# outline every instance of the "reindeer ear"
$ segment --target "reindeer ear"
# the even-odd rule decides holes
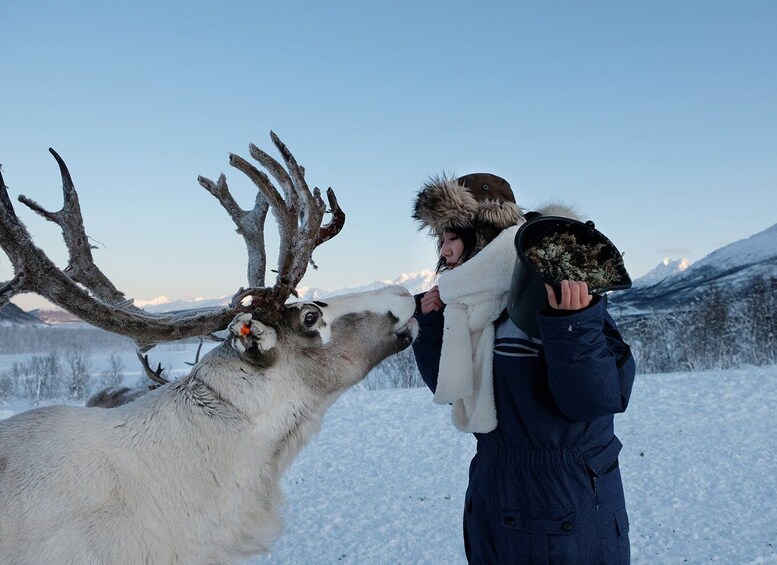
[[[231,322],[228,328],[230,333],[230,342],[232,347],[243,353],[254,347],[258,348],[260,352],[264,353],[269,351],[274,348],[277,342],[277,335],[275,329],[260,322],[247,313],[241,313]]]

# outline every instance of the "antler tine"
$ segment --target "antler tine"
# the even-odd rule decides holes
[[[156,370],[152,369],[147,355],[143,355],[140,351],[136,351],[136,354],[148,377],[156,384],[148,386],[149,390],[152,390],[170,382],[165,378],[161,376],[164,370],[160,362]]]
[[[27,291],[27,277],[24,268],[24,240],[30,236],[24,225],[17,216],[8,193],[8,188],[0,170],[0,246],[6,253],[14,269],[14,277],[0,286],[0,306],[4,305],[9,302],[12,297]]]
[[[304,177],[304,170],[297,162],[293,155],[286,146],[274,132],[270,132],[271,138],[281,154],[287,167],[295,190],[299,197],[300,207],[298,213],[299,229],[303,234],[293,242],[293,254],[288,258],[286,270],[279,272],[279,282],[284,282],[294,287],[303,277],[316,245],[322,220],[326,209],[317,187],[311,192]],[[281,274],[286,278],[281,280]]]
[[[304,167],[298,164],[293,155],[275,133],[271,131],[271,137],[274,143],[281,153],[288,168],[294,184],[300,196],[300,201],[306,204],[300,212],[299,216],[301,227],[305,235],[296,242],[294,257],[293,273],[289,278],[295,286],[304,275],[308,263],[316,267],[312,260],[312,252],[316,247],[332,238],[340,232],[345,222],[345,215],[338,203],[334,192],[331,187],[327,189],[327,197],[332,218],[326,225],[321,225],[324,215],[327,211],[319,190],[316,186],[311,194],[304,177],[305,173]]]
[[[278,181],[286,196],[286,207],[295,215],[298,208],[298,197],[294,182],[289,174],[277,160],[267,153],[253,144],[249,144],[249,154],[256,160]],[[271,131],[271,136],[275,135]]]
[[[286,189],[289,193],[292,203],[295,203],[294,197],[296,196],[302,207],[299,211],[299,215],[300,219],[304,219],[309,212],[311,195],[304,177],[304,168],[299,165],[294,157],[283,142],[279,138],[272,130],[270,134],[272,141],[281,154],[288,170],[288,175],[281,167],[282,176],[290,179],[290,186]]]
[[[18,225],[18,219],[9,196],[8,195],[8,188],[5,184],[2,173],[2,165],[0,165],[0,229],[5,224],[14,225]],[[20,292],[23,287],[22,273],[17,273],[12,279],[4,283],[0,284],[0,308],[9,302],[11,297]]]
[[[49,212],[34,201],[21,194],[18,200],[47,220],[57,224],[60,228],[69,253],[69,263],[65,270],[72,279],[88,288],[97,296],[109,304],[127,304],[128,302],[124,294],[117,289],[95,264],[91,251],[93,247],[89,244],[87,235],[85,231],[79,200],[69,171],[64,161],[56,151],[49,147],[49,152],[53,155],[58,164],[62,180],[63,206],[59,212]]]
[[[237,231],[243,238],[247,249],[248,261],[248,284],[252,287],[263,287],[265,283],[266,261],[264,233],[264,227],[269,205],[268,201],[262,191],[257,191],[254,208],[249,211],[243,210],[237,203],[229,191],[225,176],[223,172],[216,183],[202,176],[197,177],[199,184],[214,196],[221,204],[230,216],[237,227]]]
[[[285,195],[285,200],[281,198],[279,194],[268,177],[262,173],[262,178],[267,182],[263,190],[270,190],[278,196],[273,201],[273,212],[278,219],[280,242],[277,282],[289,283],[288,274],[293,270],[294,244],[299,238],[299,214],[304,214],[307,207],[307,200],[300,201],[300,194],[294,180],[278,161],[268,154],[251,143],[249,149],[251,156],[261,164],[276,180],[283,190]]]
[[[0,206],[10,217],[13,221],[18,221],[10,198],[8,194],[8,188],[5,184],[2,172],[2,165],[0,165]]]
[[[332,216],[331,220],[319,230],[319,235],[315,242],[317,246],[331,239],[341,231],[345,222],[345,214],[340,207],[334,192],[331,187],[327,189],[327,196],[329,204],[329,210]]]
[[[280,236],[280,248],[279,257],[286,257],[290,255],[289,248],[292,243],[297,237],[296,217],[292,215],[285,201],[265,173],[259,170],[250,163],[238,155],[230,154],[230,164],[248,176],[267,200],[269,207],[272,211],[277,223]],[[255,285],[250,283],[252,287],[258,288],[264,285]],[[283,265],[279,269],[283,271]]]

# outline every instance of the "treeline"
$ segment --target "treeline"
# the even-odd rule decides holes
[[[108,387],[120,385],[123,381],[125,368],[123,360],[118,353],[112,353],[109,358],[108,367],[99,373],[93,372],[91,350],[80,343],[62,353],[52,351],[44,355],[34,356],[22,362],[16,362],[8,369],[0,373],[0,400],[11,398],[25,398],[38,403],[43,400],[52,400],[57,399],[79,401],[85,400],[91,392]]]
[[[757,366],[777,363],[777,278],[757,278],[733,295],[723,288],[712,287],[681,310],[628,316],[616,316],[619,326],[635,357],[639,373],[654,373],[734,368],[749,365]],[[0,327],[0,354],[47,353],[33,356],[0,373],[0,399],[24,397],[35,401],[57,399],[83,400],[98,389],[121,384],[125,367],[118,351],[133,351],[132,340],[95,328],[18,327]],[[368,389],[409,388],[425,386],[417,369],[411,347],[385,360],[370,372],[362,385]],[[108,369],[98,372],[92,370],[91,351],[112,351]]]
[[[87,326],[79,327],[32,326],[0,326],[0,354],[13,354],[36,353],[54,350],[66,351],[88,343],[90,348],[105,350],[117,349],[134,350],[134,345],[131,339],[108,332],[101,329]]]
[[[762,278],[753,280],[734,295],[723,288],[713,286],[691,302],[686,308],[673,312],[665,312],[619,317],[617,321],[626,341],[630,344],[637,363],[638,371],[642,373],[654,373],[734,368],[749,365],[757,366],[777,363],[777,278]]]

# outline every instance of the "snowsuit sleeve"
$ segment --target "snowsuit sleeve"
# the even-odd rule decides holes
[[[586,309],[570,313],[544,310],[538,313],[538,322],[544,349],[550,389],[560,411],[572,421],[589,421],[604,416],[626,411],[635,375],[635,362],[615,323],[606,310],[606,299],[600,299]]]
[[[427,314],[422,314],[419,307],[416,312],[415,317],[419,324],[419,333],[412,345],[418,369],[424,381],[434,394],[436,391],[442,343],[444,315],[443,310],[433,311]],[[417,302],[421,295],[416,297]]]

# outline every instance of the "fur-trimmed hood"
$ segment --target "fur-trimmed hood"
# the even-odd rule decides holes
[[[438,237],[451,228],[474,229],[476,234],[475,253],[484,247],[504,229],[523,222],[523,212],[517,204],[509,183],[500,177],[489,173],[474,173],[455,179],[445,175],[430,178],[418,193],[414,204],[413,217],[419,224],[419,230],[428,229],[431,235]]]

